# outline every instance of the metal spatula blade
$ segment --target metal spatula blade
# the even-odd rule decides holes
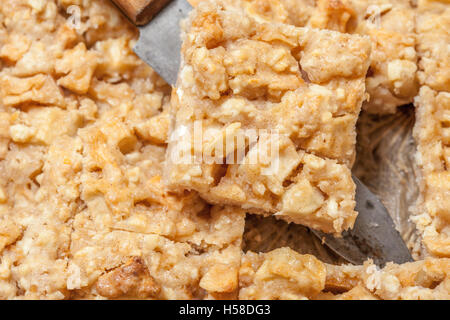
[[[157,73],[171,85],[175,85],[180,64],[180,52],[181,48],[180,29],[180,20],[186,17],[192,8],[186,0],[173,0],[168,4],[146,25],[139,27],[140,31],[140,37],[134,49],[136,53],[140,58],[148,63]]]
[[[357,264],[361,264],[369,258],[373,259],[376,265],[383,266],[388,262],[402,263],[413,261],[412,257],[400,234],[395,227],[394,223],[388,212],[377,196],[370,191],[359,179],[353,176],[354,181],[356,185],[356,210],[358,214],[355,224],[352,230],[347,231],[342,234],[342,238],[337,238],[316,230],[312,230],[319,238],[324,239],[325,244],[335,252],[351,263]]]
[[[140,29],[140,38],[135,48],[135,52],[170,84],[175,85],[180,64],[180,51],[181,47],[180,28],[180,21],[187,16],[192,6],[185,0],[113,0],[122,10]],[[331,249],[350,262],[360,264],[369,258],[373,259],[376,264],[383,265],[389,261],[400,263],[412,260],[411,256],[386,209],[375,195],[368,190],[358,179],[354,178],[357,187],[356,198],[356,209],[359,213],[353,230],[344,233],[343,238],[334,238],[329,235],[314,231]]]

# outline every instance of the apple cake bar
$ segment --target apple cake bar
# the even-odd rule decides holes
[[[292,0],[280,0],[288,11],[293,12],[290,16],[289,22],[299,26],[307,26],[315,28],[325,29],[370,36],[372,46],[370,67],[366,77],[366,90],[369,95],[369,99],[363,103],[363,109],[371,113],[380,114],[395,113],[398,106],[411,103],[418,90],[418,85],[416,77],[417,65],[417,56],[415,48],[415,10],[410,0],[302,0],[301,11],[288,10],[293,7]]]
[[[0,3],[0,210],[0,299],[25,298],[29,299],[136,298],[178,299],[183,298],[236,298],[245,213],[239,209],[207,205],[194,191],[179,195],[170,194],[161,183],[161,179],[169,125],[170,87],[130,50],[138,33],[108,1],[27,1],[7,0]],[[72,4],[80,4],[81,24],[75,29],[67,23],[64,10]]]
[[[450,6],[442,2],[420,0],[418,4],[418,10],[416,26],[418,47],[418,51],[420,58],[418,76],[422,86],[419,95],[415,98],[416,114],[416,121],[414,131],[417,147],[416,161],[420,169],[421,173],[419,180],[422,196],[418,203],[416,214],[413,218],[423,236],[423,243],[429,254],[442,257],[450,257],[450,202],[449,198],[450,190],[450,102],[450,34]]]
[[[206,200],[215,204],[238,206],[250,212],[276,215],[284,219],[336,234],[352,226],[356,217],[354,197],[355,188],[349,169],[354,159],[355,125],[364,97],[364,78],[369,65],[370,41],[364,37],[325,30],[298,28],[283,24],[259,22],[239,6],[233,7],[226,2],[206,2],[200,4],[185,24],[181,66],[178,82],[171,99],[174,122],[170,137],[164,178],[173,191],[196,190]]]
[[[415,48],[415,9],[409,0],[266,0],[227,0],[228,5],[239,5],[257,20],[269,22],[279,22],[300,27],[308,27],[332,30],[370,36],[372,46],[370,67],[366,77],[366,90],[369,95],[369,99],[363,103],[363,109],[371,113],[378,114],[395,113],[398,106],[407,104],[412,102],[418,91],[418,83],[416,75],[417,67],[417,56]]]
[[[370,97],[368,101],[364,103],[363,107],[367,112],[380,114],[395,113],[398,106],[411,103],[418,90],[418,82],[416,76],[417,66],[416,41],[414,32],[415,22],[415,10],[409,0],[378,0],[374,1],[362,0],[351,0],[355,15],[355,26],[350,18],[347,27],[347,31],[370,36],[372,45],[371,63],[366,80],[366,87]]]
[[[239,279],[240,287],[239,298],[244,300],[265,299],[306,299],[369,300],[373,299],[404,300],[450,299],[450,260],[445,258],[430,258],[420,261],[398,265],[389,262],[384,268],[378,269],[370,260],[360,266],[348,265],[335,265],[325,264],[313,256],[306,254],[302,255],[291,249],[284,247],[265,253],[247,252],[243,257],[241,265]]]
[[[147,273],[159,289],[151,290],[138,298],[153,298],[176,299],[234,296],[237,292],[237,275],[241,251],[241,242],[244,226],[244,212],[236,208],[210,207],[193,192],[177,196],[168,194],[161,182],[162,166],[164,159],[165,147],[156,145],[150,141],[134,135],[133,128],[138,122],[129,118],[132,101],[122,101],[129,106],[121,110],[120,104],[115,110],[107,112],[93,124],[79,130],[79,136],[83,142],[83,168],[80,178],[82,184],[80,197],[85,206],[73,217],[70,253],[72,257],[67,269],[74,272],[74,297],[89,298],[98,295],[110,298],[136,297],[134,286],[130,286],[130,292],[122,288],[128,288],[127,271],[128,265],[126,261],[130,256],[148,269]],[[159,130],[158,124],[152,124],[147,128],[150,132]],[[142,283],[138,278],[130,282]]]
[[[230,0],[244,9],[216,10],[205,4],[187,28],[184,65],[177,90],[170,96],[171,88],[131,50],[138,33],[107,0],[1,0],[0,11],[0,299],[276,299],[449,299],[449,259],[436,257],[402,265],[389,264],[379,271],[370,261],[361,266],[334,266],[283,247],[267,253],[241,252],[245,211],[294,214],[286,217],[336,234],[354,223],[354,189],[349,169],[354,157],[354,126],[364,94],[364,76],[369,65],[369,41],[362,37],[334,32],[296,28],[318,23],[315,27],[343,31],[355,18],[347,3],[283,0]],[[441,3],[419,0],[417,24],[421,90],[417,100],[417,119],[418,163],[422,170],[423,200],[415,220],[424,235],[424,243],[432,255],[448,257],[447,142],[449,98],[448,75],[448,9]],[[229,136],[240,140],[240,130],[267,128],[275,132],[277,151],[254,165],[219,164],[166,165],[167,144],[174,114],[177,122],[170,137],[183,141],[199,118],[206,132],[205,148],[215,156]],[[271,147],[272,140],[260,134],[254,143],[244,135],[244,160]],[[405,20],[387,19],[401,2],[392,0],[381,15],[381,21],[406,31]],[[163,179],[173,173],[181,177],[176,189],[194,189],[199,191],[168,192]],[[399,81],[410,80],[403,70]],[[209,205],[201,196],[218,205]],[[337,14],[319,14],[328,10]],[[405,54],[396,60],[408,60]],[[369,78],[378,74],[372,69]]]

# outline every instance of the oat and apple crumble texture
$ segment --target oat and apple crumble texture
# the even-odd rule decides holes
[[[288,248],[284,247],[265,253],[247,252],[243,257],[239,277],[240,287],[239,298],[248,300],[259,299],[296,299],[369,300],[375,299],[398,300],[450,299],[450,259],[444,259],[428,258],[424,260],[400,265],[389,263],[381,270],[370,261],[359,266],[349,265],[332,265],[323,263],[312,255],[300,254]]]
[[[327,264],[310,255],[302,255],[288,248],[280,248],[267,253],[242,252],[241,246],[245,212],[232,206],[208,205],[195,191],[173,194],[164,187],[162,176],[171,121],[170,87],[131,51],[138,33],[107,0],[2,0],[0,9],[0,299],[322,299],[450,299],[449,259],[428,257],[424,260],[400,265],[390,264],[380,270],[369,261],[361,266]],[[295,171],[296,175],[279,172],[284,180],[256,179],[251,192],[278,192],[284,188],[307,196],[296,202],[288,197],[280,204],[298,213],[319,213],[308,224],[326,226],[332,233],[349,225],[354,217],[353,187],[348,167],[353,159],[353,140],[332,135],[335,127],[351,135],[363,96],[364,76],[369,62],[361,57],[359,69],[353,69],[354,78],[345,73],[330,81],[334,75],[309,55],[307,49],[292,50],[292,38],[303,39],[302,45],[315,49],[313,36],[329,42],[318,50],[328,50],[333,38],[346,41],[346,46],[366,43],[362,38],[294,28],[303,26],[369,35],[372,43],[371,66],[365,85],[372,98],[364,106],[373,113],[393,112],[398,104],[409,102],[416,89],[412,76],[416,59],[411,38],[411,15],[416,15],[417,50],[420,57],[418,76],[422,87],[416,99],[417,119],[415,134],[418,145],[417,161],[422,172],[421,183],[423,195],[414,218],[423,234],[424,244],[430,254],[439,257],[449,257],[448,194],[448,165],[449,55],[448,46],[449,14],[448,5],[441,2],[419,0],[417,11],[411,12],[406,0],[376,1],[382,8],[381,28],[372,34],[368,31],[367,1],[226,0],[234,6],[238,5],[260,25],[275,21],[292,26],[266,27],[264,36],[284,35],[277,41],[262,39],[260,45],[277,49],[271,60],[257,57],[256,78],[245,77],[247,70],[231,68],[240,55],[230,55],[228,68],[238,76],[225,92],[219,84],[206,94],[207,119],[214,119],[210,136],[214,137],[226,127],[249,126],[255,121],[294,119],[296,113],[285,114],[285,108],[301,102],[306,114],[296,123],[291,121],[285,130],[302,127],[301,135],[281,138],[283,169]],[[233,186],[240,174],[255,180],[260,168],[239,171],[239,166],[229,166],[231,170],[205,171],[212,176],[228,174],[221,196],[227,193],[240,199]],[[230,34],[221,35],[228,39],[230,53],[239,53],[241,48],[252,60],[255,54],[244,44],[253,39],[229,39]],[[80,28],[76,30],[67,25],[67,7],[78,5],[82,14]],[[206,53],[216,45],[215,22],[205,16],[205,24],[212,27],[198,39],[207,42]],[[196,54],[208,64],[191,64],[202,70],[212,71],[221,52],[203,56],[204,50]],[[246,80],[248,87],[242,92],[223,104],[212,98],[228,94]],[[350,213],[346,221],[329,219],[338,204]],[[248,202],[270,212],[273,202]],[[264,77],[278,75],[278,83],[264,82]],[[329,105],[325,113],[315,114],[314,108]],[[332,72],[343,71],[344,61],[339,61]],[[374,104],[374,96],[383,99],[383,106]],[[272,116],[263,115],[265,109],[278,111]],[[337,115],[336,126],[324,126]],[[338,148],[321,144],[321,137]],[[296,90],[309,97],[303,101]],[[357,47],[341,52],[359,52]],[[360,52],[369,55],[365,44]]]
[[[416,75],[417,67],[416,40],[414,32],[415,24],[415,11],[409,0],[378,0],[374,1],[360,0],[351,0],[349,5],[354,15],[347,21],[346,32],[355,33],[369,36],[372,44],[371,63],[366,79],[366,89],[370,97],[368,101],[364,103],[363,109],[370,113],[380,114],[395,113],[398,106],[411,103],[418,90],[418,83]],[[329,0],[321,2],[334,2]],[[335,2],[344,1],[345,4],[345,0],[339,0]]]
[[[169,143],[165,179],[173,191],[196,190],[210,203],[239,206],[250,212],[276,215],[281,218],[332,233],[338,234],[352,226],[356,217],[354,210],[354,186],[349,169],[354,159],[355,125],[364,97],[364,78],[369,65],[370,43],[368,38],[325,30],[298,28],[284,24],[260,22],[245,11],[226,2],[202,2],[186,21],[182,57],[182,63],[177,86],[172,95],[174,124]],[[203,159],[198,160],[199,154],[216,156],[220,147],[228,141],[239,138],[248,129],[268,129],[270,134],[276,131],[281,134],[276,139],[278,155],[271,153],[267,159],[261,159],[261,150],[270,149],[269,142],[256,132],[258,140],[254,144],[242,137],[245,143],[226,150],[228,159],[242,155],[241,163],[227,164],[209,163]],[[194,128],[199,122],[204,131],[200,142],[200,149],[195,149]],[[179,161],[179,155],[193,157],[186,162]],[[255,164],[250,159],[257,159]]]
[[[161,181],[169,121],[169,103],[170,87],[131,51],[137,32],[108,1],[13,1],[0,2],[0,96],[0,299],[23,298],[31,299],[136,298],[163,299],[190,298],[236,298],[245,213],[238,209],[207,205],[193,192],[178,196],[168,193]],[[79,5],[82,16],[80,30],[72,29],[67,23],[64,9],[73,4]]]
[[[366,77],[366,88],[369,98],[363,104],[363,109],[370,113],[377,114],[386,114],[395,113],[398,106],[411,103],[418,91],[416,42],[415,33],[415,21],[416,11],[412,1],[406,0],[265,0],[227,0],[226,3],[230,5],[240,5],[251,15],[259,21],[284,23],[300,27],[308,27],[333,30],[346,33],[365,35],[370,37],[372,46],[370,67]]]
[[[416,114],[416,120],[414,131],[417,146],[416,161],[421,173],[418,180],[421,190],[421,197],[418,201],[413,219],[422,235],[424,246],[428,254],[440,257],[450,257],[450,171],[450,39],[450,5],[441,2],[420,0],[417,5],[418,12],[416,26],[418,49],[418,53],[420,57],[418,75],[422,86],[419,95],[415,98]]]

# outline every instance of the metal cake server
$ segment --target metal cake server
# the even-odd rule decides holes
[[[339,255],[348,261],[355,264],[361,264],[369,258],[373,259],[374,263],[379,266],[383,266],[388,262],[403,263],[413,261],[411,254],[403,240],[387,210],[375,194],[370,191],[357,177],[353,176],[353,179],[356,185],[356,207],[355,209],[358,213],[353,229],[343,232],[341,238],[334,237],[331,235],[316,230],[312,230],[326,245]]]
[[[391,217],[379,199],[363,184],[357,178],[353,176],[356,186],[356,211],[359,213],[353,229],[343,233],[342,238],[336,238],[331,235],[314,230],[313,231],[326,245],[349,262],[356,264],[361,264],[369,258],[373,259],[376,264],[381,266],[390,261],[397,263],[402,263],[413,260],[408,249],[396,228]],[[187,16],[192,7],[186,0],[112,0],[123,12],[140,30],[140,37],[134,49],[138,56],[144,60],[170,84],[175,85],[180,64],[180,51],[181,47],[180,30],[180,20]]]
[[[132,22],[139,28],[140,34],[139,40],[134,48],[135,53],[143,60],[149,64],[163,79],[173,86],[175,85],[180,64],[181,38],[180,21],[188,15],[192,8],[187,0],[112,0]]]

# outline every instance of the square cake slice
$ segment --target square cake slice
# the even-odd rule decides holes
[[[227,6],[225,2],[207,2],[200,4],[184,25],[182,64],[176,89],[172,94],[172,126],[165,170],[165,182],[173,191],[196,190],[209,203],[238,206],[250,212],[268,215],[275,214],[281,218],[328,232],[338,234],[352,226],[356,217],[354,197],[355,188],[350,171],[355,154],[355,124],[365,96],[365,76],[369,65],[370,41],[365,37],[324,30],[301,28],[283,24],[259,22],[239,7]]]
[[[366,77],[366,90],[370,97],[363,105],[363,109],[369,113],[380,114],[395,113],[398,106],[411,103],[418,91],[418,82],[416,78],[417,62],[415,31],[415,9],[409,0],[302,0],[281,0],[277,1],[269,1],[271,4],[269,12],[281,12],[281,14],[273,14],[272,17],[278,21],[296,25],[369,36],[372,44],[371,61],[369,71]],[[245,0],[245,4],[250,3],[257,7],[259,0]],[[252,8],[253,12],[262,13]],[[266,12],[265,16],[269,16]]]

